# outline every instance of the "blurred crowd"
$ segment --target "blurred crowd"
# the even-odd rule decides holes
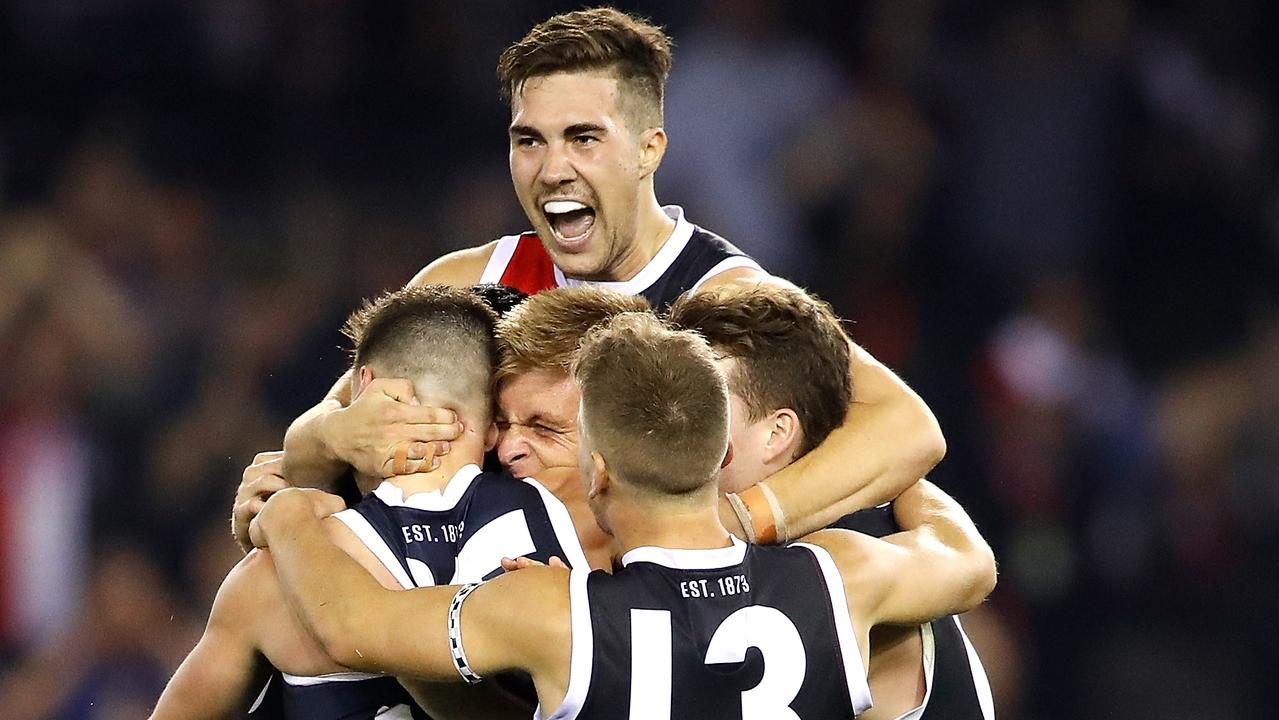
[[[1279,228],[1279,61],[1262,0],[998,0],[870,0],[784,3],[779,0],[656,0],[623,4],[663,22],[678,44],[667,99],[668,155],[657,177],[658,196],[836,305],[853,337],[913,384],[940,417],[950,452],[932,477],[968,506],[1002,561],[1000,588],[967,625],[992,677],[1000,718],[1134,717],[1277,718],[1279,690],[1268,678],[1279,658]],[[99,719],[143,716],[196,638],[222,577],[239,556],[227,523],[238,474],[257,451],[279,448],[286,423],[321,397],[346,364],[337,327],[359,298],[401,285],[436,255],[527,228],[505,170],[507,110],[498,100],[493,66],[501,49],[567,3],[262,0],[10,0],[0,4],[0,388],[0,716]]]

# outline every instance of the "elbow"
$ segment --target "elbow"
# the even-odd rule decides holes
[[[941,426],[936,417],[925,404],[920,424],[920,461],[925,470],[919,474],[921,478],[941,462],[941,458],[946,458],[946,436],[941,433]]]
[[[978,547],[974,548],[971,560],[971,583],[967,609],[971,610],[981,604],[993,591],[997,583],[997,563],[992,549],[983,541]]]
[[[373,659],[369,654],[362,651],[360,639],[363,635],[353,622],[349,622],[340,617],[332,617],[311,625],[309,631],[320,644],[326,655],[337,664],[352,670],[374,672],[378,669],[372,666]]]

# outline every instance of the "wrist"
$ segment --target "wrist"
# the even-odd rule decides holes
[[[334,401],[333,407],[327,409],[316,418],[316,437],[319,455],[329,464],[346,463],[337,449],[337,438],[341,437],[340,425],[347,409]]]

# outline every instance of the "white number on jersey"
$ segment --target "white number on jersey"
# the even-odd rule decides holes
[[[798,720],[798,716],[789,706],[801,689],[806,671],[806,656],[798,630],[787,616],[773,607],[753,605],[735,611],[719,625],[713,634],[704,660],[706,664],[735,663],[744,661],[748,647],[758,647],[764,659],[764,674],[757,685],[741,693],[742,720]],[[631,720],[669,720],[671,715],[672,639],[670,611],[664,610],[631,609],[632,671],[630,713]]]

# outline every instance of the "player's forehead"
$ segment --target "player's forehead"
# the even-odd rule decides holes
[[[503,416],[509,419],[523,419],[537,415],[568,421],[575,420],[580,395],[577,386],[569,375],[563,371],[541,370],[528,370],[510,374],[501,381],[497,395],[499,410]]]
[[[511,127],[531,127],[545,134],[556,134],[573,125],[594,124],[609,128],[622,127],[623,123],[619,101],[620,83],[609,70],[572,71],[530,77],[513,96]]]

